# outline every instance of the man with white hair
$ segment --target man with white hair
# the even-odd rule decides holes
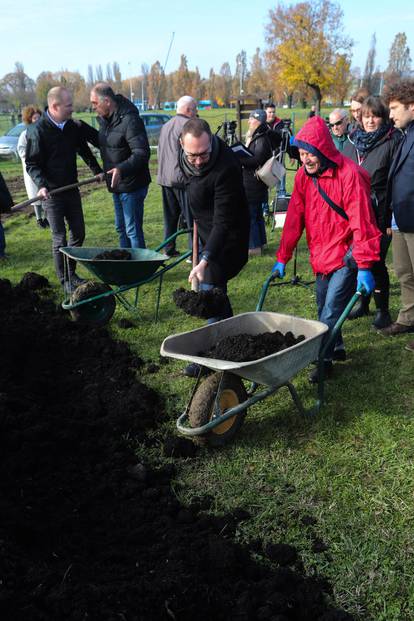
[[[348,116],[347,112],[343,109],[336,108],[330,113],[329,118],[329,125],[332,138],[337,149],[342,152],[345,144],[347,140],[348,132]]]
[[[179,152],[179,140],[183,126],[190,119],[196,117],[197,107],[196,101],[191,96],[183,96],[177,102],[176,108],[177,114],[162,127],[158,146],[158,172],[157,181],[162,190],[164,221],[164,238],[166,239],[177,231],[180,214],[184,218],[187,226],[192,226],[192,217],[189,209],[184,182],[184,176],[179,166],[178,156]],[[175,240],[165,247],[164,252],[170,256],[176,256],[180,253],[175,249]],[[191,248],[191,234],[188,241]]]

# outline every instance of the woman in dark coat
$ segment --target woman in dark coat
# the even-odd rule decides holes
[[[388,109],[380,97],[376,96],[368,96],[362,104],[362,113],[361,126],[357,126],[348,137],[348,141],[344,147],[343,154],[348,157],[367,170],[371,178],[371,196],[377,224],[383,235],[381,241],[381,260],[373,266],[372,271],[375,279],[376,287],[374,291],[374,298],[377,311],[372,325],[379,329],[386,327],[392,322],[389,312],[389,277],[385,261],[386,255],[391,239],[386,226],[386,190],[388,174],[397,146],[402,137],[401,132],[393,127],[389,120]],[[360,302],[354,308],[349,318],[354,319],[369,313],[370,296],[361,296]]]
[[[270,130],[266,122],[267,115],[264,110],[259,109],[251,112],[248,120],[249,130],[246,145],[254,156],[240,156],[240,161],[243,167],[243,183],[249,205],[250,223],[249,255],[260,255],[263,247],[267,241],[262,207],[268,203],[268,186],[255,176],[256,170],[260,167],[271,157],[273,152],[280,145],[280,134]]]

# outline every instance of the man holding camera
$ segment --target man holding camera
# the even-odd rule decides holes
[[[276,262],[273,267],[273,272],[282,279],[285,274],[285,266],[291,256],[305,228],[311,264],[316,276],[316,290],[318,318],[332,330],[355,291],[355,280],[359,289],[362,285],[367,295],[373,290],[375,285],[370,269],[374,262],[378,261],[381,233],[376,225],[370,197],[370,178],[364,169],[342,155],[335,147],[325,122],[320,117],[316,116],[308,120],[296,136],[295,141],[303,165],[296,175]],[[331,376],[333,368],[332,360],[345,360],[346,356],[341,333],[325,352],[324,365],[325,376]],[[318,382],[318,370],[314,369],[308,379],[313,383]]]

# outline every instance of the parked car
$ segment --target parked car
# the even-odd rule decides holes
[[[158,144],[159,134],[160,136],[161,127],[173,117],[171,115],[163,114],[159,114],[148,112],[141,112],[140,115],[144,123],[150,145],[154,145]]]
[[[18,159],[17,145],[20,134],[26,129],[26,125],[23,123],[19,123],[8,131],[6,134],[0,137],[0,156],[4,156],[8,157],[13,156]]]

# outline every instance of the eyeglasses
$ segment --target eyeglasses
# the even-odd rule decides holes
[[[345,118],[342,119],[338,121],[333,123],[329,123],[329,126],[332,128],[340,125],[344,122]]]
[[[195,153],[189,153],[184,150],[184,153],[186,157],[189,162],[195,162],[197,159],[206,160],[209,158],[211,151],[211,147],[210,145],[209,149],[203,152],[194,154]]]

